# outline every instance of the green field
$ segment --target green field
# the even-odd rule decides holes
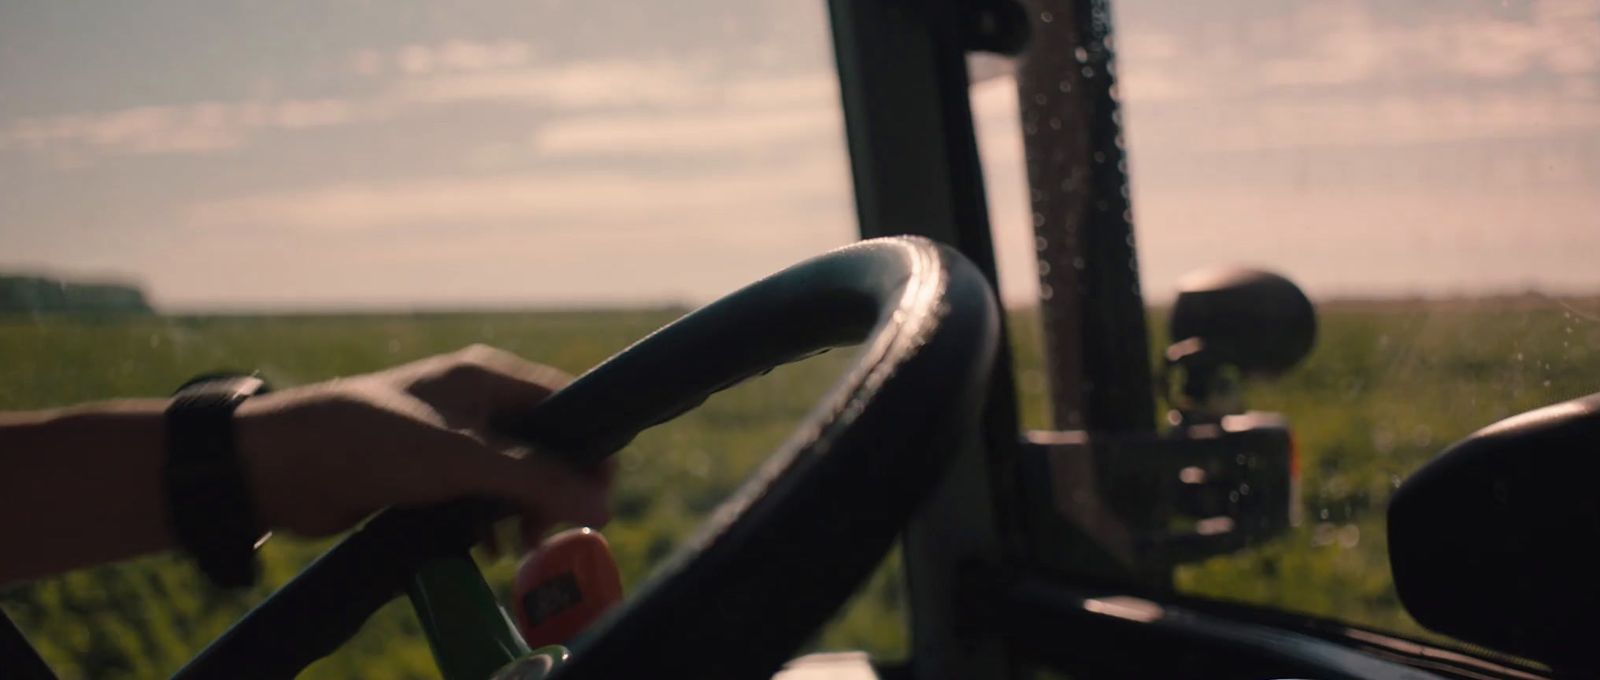
[[[1288,412],[1299,435],[1304,464],[1305,526],[1267,545],[1178,570],[1176,581],[1186,591],[1280,606],[1415,633],[1390,590],[1382,525],[1382,507],[1398,481],[1445,444],[1501,416],[1600,389],[1600,304],[1522,297],[1487,301],[1350,303],[1323,305],[1319,345],[1305,367],[1285,379],[1249,390],[1252,407]],[[14,318],[0,321],[0,409],[29,409],[118,396],[161,396],[191,374],[224,367],[256,367],[282,386],[372,370],[481,341],[578,373],[675,316],[671,311],[335,316],[152,317],[120,320]],[[158,677],[167,675],[255,600],[288,578],[325,545],[278,538],[265,549],[266,584],[245,595],[222,594],[199,584],[190,568],[165,555],[6,589],[0,600],[63,677]],[[637,584],[775,444],[833,379],[845,355],[831,354],[788,367],[713,400],[697,411],[648,433],[621,455],[623,472],[616,498],[617,521],[607,530],[628,584]],[[419,627],[402,601],[381,612],[340,654],[314,667],[308,677],[437,678]],[[889,567],[869,584],[844,616],[817,641],[821,648],[862,647],[891,658],[904,651],[897,584]],[[1036,341],[1023,331],[1017,344],[1026,425],[1044,426],[1045,398]],[[508,588],[510,562],[483,562],[492,585]],[[1017,327],[1030,328],[1031,315],[1016,313]]]

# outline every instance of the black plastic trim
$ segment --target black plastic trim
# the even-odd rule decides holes
[[[1311,677],[1332,680],[1428,680],[1444,677],[1322,639],[1277,627],[1231,620],[1173,604],[1120,593],[1070,588],[1040,580],[1027,580],[1005,591],[1003,612],[998,618],[1021,654],[1069,673],[1112,678],[1182,677],[1244,678]]]

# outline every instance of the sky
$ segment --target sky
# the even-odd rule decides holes
[[[0,270],[137,281],[164,310],[698,303],[856,237],[848,169],[824,5],[819,2],[688,0],[670,3],[487,0],[439,5],[417,2],[208,2],[176,0],[93,5],[25,0],[0,3]],[[1181,274],[1205,266],[1238,262],[1283,271],[1317,297],[1600,292],[1600,1],[1377,0],[1124,0],[1116,4],[1118,63],[1144,289],[1154,299],[1168,297]],[[1003,74],[974,85],[973,97],[1006,299],[1023,304],[1037,294],[1014,80]]]

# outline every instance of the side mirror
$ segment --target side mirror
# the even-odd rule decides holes
[[[1179,293],[1169,314],[1169,333],[1173,341],[1165,351],[1168,374],[1181,370],[1181,398],[1174,403],[1189,415],[1209,419],[1241,411],[1243,406],[1233,403],[1236,377],[1275,376],[1285,372],[1304,359],[1311,350],[1317,332],[1314,305],[1296,285],[1283,276],[1264,271],[1234,267],[1221,267],[1196,271],[1179,280]]]
[[[1518,415],[1485,428],[1449,448],[1405,481],[1391,500],[1388,512],[1389,551],[1395,587],[1404,606],[1423,626],[1466,641],[1546,663],[1559,673],[1591,677],[1600,667],[1594,646],[1600,639],[1600,454],[1600,393]]]

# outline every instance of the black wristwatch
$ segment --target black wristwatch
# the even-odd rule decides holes
[[[264,380],[253,375],[209,374],[190,380],[178,389],[165,413],[167,461],[163,469],[168,516],[178,542],[212,583],[227,589],[254,585],[258,572],[254,551],[269,535],[256,516],[252,495],[235,444],[232,414],[245,399],[269,390]]]

